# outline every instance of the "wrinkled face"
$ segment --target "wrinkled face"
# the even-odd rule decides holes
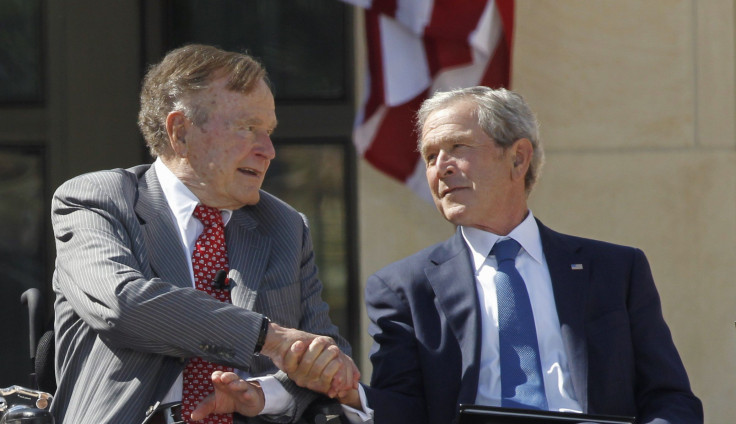
[[[473,103],[461,100],[434,112],[428,116],[422,129],[421,152],[427,167],[426,174],[430,189],[436,206],[446,219],[454,224],[474,227],[500,234],[505,232],[500,227],[508,222],[510,213],[518,214],[518,208],[526,208],[519,204],[519,182],[513,179],[514,159],[510,149],[505,150],[500,147],[481,129],[473,112],[475,107]],[[523,182],[521,188],[523,193]]]
[[[277,124],[274,99],[265,81],[260,81],[250,93],[245,94],[229,90],[225,87],[226,78],[220,78],[213,83],[197,100],[208,116],[205,122],[198,125],[185,118],[185,129],[179,145],[180,166],[174,172],[204,204],[220,208],[235,209],[259,202],[259,191],[270,163],[275,156],[275,151],[270,137]]]

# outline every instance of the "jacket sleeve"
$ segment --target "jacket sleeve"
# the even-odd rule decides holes
[[[52,222],[56,244],[57,256],[54,280],[58,310],[68,310],[67,319],[57,323],[58,337],[63,340],[73,338],[79,324],[77,319],[87,325],[100,340],[112,349],[125,349],[148,353],[180,357],[200,356],[208,360],[246,369],[250,366],[260,326],[261,314],[220,302],[193,288],[178,286],[154,277],[143,240],[141,226],[133,207],[134,187],[122,170],[89,174],[71,180],[59,187],[52,200]],[[181,243],[173,238],[172,256],[176,257],[181,250]]]
[[[634,350],[636,381],[636,398],[638,413],[638,422],[651,424],[702,423],[704,419],[701,401],[692,393],[688,377],[674,343],[669,329],[663,318],[659,296],[656,290],[649,264],[643,252],[637,249],[634,256],[628,300],[632,342]]]
[[[367,312],[370,320],[369,331],[374,340],[371,356],[373,371],[370,387],[365,387],[368,404],[375,412],[374,419],[376,423],[402,424],[409,423],[428,423],[424,394],[424,384],[411,311],[406,299],[400,294],[390,288],[380,277],[373,275],[368,280],[365,288]]]

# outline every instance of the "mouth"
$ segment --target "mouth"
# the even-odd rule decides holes
[[[244,168],[238,168],[238,172],[245,175],[255,177],[261,177],[264,173],[256,169],[247,167],[242,167]]]
[[[444,198],[446,196],[456,192],[465,188],[466,187],[449,187],[445,188],[439,192],[439,196],[440,198]]]

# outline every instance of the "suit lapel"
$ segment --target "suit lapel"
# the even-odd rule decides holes
[[[180,287],[191,287],[188,262],[189,258],[185,257],[178,230],[170,215],[168,206],[155,173],[155,168],[151,166],[139,179],[139,198],[136,203],[135,210],[141,224],[144,240],[142,244],[148,247],[152,268],[155,275]],[[255,230],[258,224],[247,207],[234,212],[226,228],[226,239],[230,272],[229,276],[233,284],[231,295],[233,304],[251,309],[254,303],[257,290],[264,275],[271,246],[271,239]]]
[[[153,272],[160,278],[180,287],[192,287],[191,278],[189,272],[188,258],[186,258],[177,228],[169,212],[169,208],[162,191],[153,165],[139,178],[139,197],[135,206],[135,210],[142,228],[143,240],[142,245],[147,246]]]
[[[588,358],[584,323],[585,306],[590,269],[590,260],[581,253],[581,246],[571,238],[566,237],[547,228],[541,222],[537,221],[539,228],[545,258],[549,269],[562,336],[563,342],[568,358],[569,368],[576,397],[585,412],[587,405]]]
[[[460,393],[458,399],[458,403],[474,403],[477,391],[480,355],[480,345],[479,341],[481,326],[478,301],[476,293],[475,281],[469,256],[462,237],[458,229],[455,236],[439,246],[429,257],[432,265],[425,269],[425,273],[451,329],[457,339],[460,346],[462,358],[462,372]]]
[[[260,284],[263,279],[268,262],[271,246],[271,238],[257,231],[258,222],[252,216],[249,208],[243,208],[233,212],[233,216],[226,228],[226,239],[230,271],[229,275],[232,281],[233,287],[231,297],[233,304],[252,310]]]

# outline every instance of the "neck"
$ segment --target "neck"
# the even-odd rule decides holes
[[[183,184],[195,195],[201,204],[218,209],[236,210],[243,206],[242,204],[234,204],[220,200],[217,195],[212,193],[211,188],[199,179],[186,160],[181,158],[170,158],[166,159],[162,157],[162,162],[179,180]]]
[[[472,227],[501,236],[506,236],[523,222],[526,218],[528,214],[528,209],[524,209],[523,211],[502,216],[495,216],[493,222],[476,225],[469,225]]]

